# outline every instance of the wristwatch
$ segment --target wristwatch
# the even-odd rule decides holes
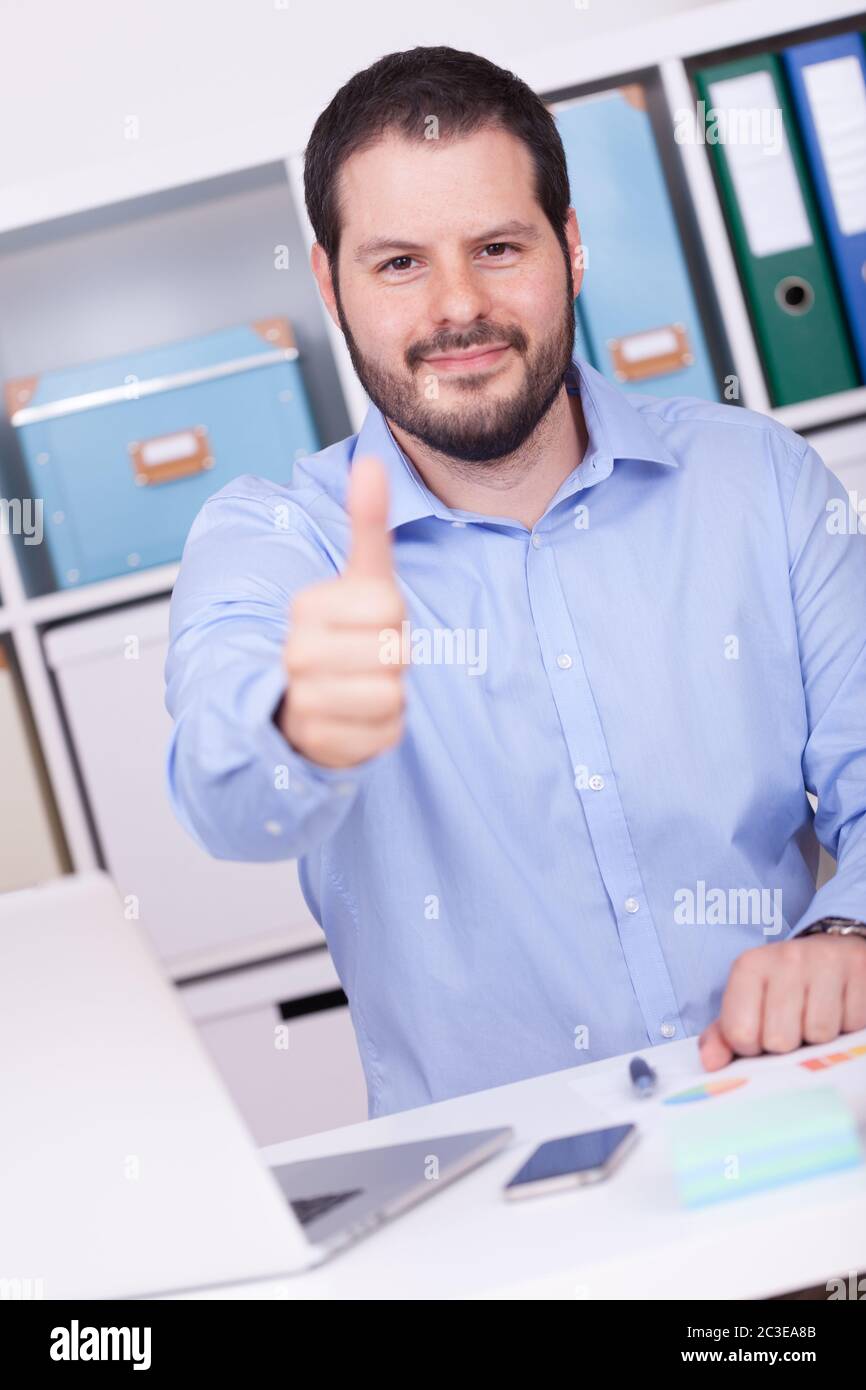
[[[866,938],[866,924],[858,920],[838,917],[824,917],[807,928],[799,935],[804,936],[818,933],[843,936],[851,935]]]

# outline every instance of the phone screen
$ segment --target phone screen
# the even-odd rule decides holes
[[[632,1123],[548,1141],[539,1146],[507,1186],[513,1187],[568,1175],[602,1167],[619,1146],[635,1128]]]

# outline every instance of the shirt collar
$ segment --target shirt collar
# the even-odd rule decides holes
[[[614,462],[625,459],[654,462],[677,468],[677,461],[628,398],[587,362],[574,355],[565,375],[565,385],[569,394],[580,394],[588,435],[588,445],[583,461],[563,484],[557,496],[574,490],[587,476],[591,467],[597,481],[610,472]],[[448,507],[428,489],[417,470],[401,449],[381,412],[371,402],[355,443],[351,457],[374,454],[382,460],[389,476],[390,492],[389,530],[421,518],[433,515],[452,522],[462,514]]]

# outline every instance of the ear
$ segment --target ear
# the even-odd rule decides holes
[[[579,294],[582,285],[586,253],[586,249],[581,243],[579,226],[574,208],[569,206],[565,230],[566,237],[569,249],[575,296]]]
[[[340,328],[339,318],[337,312],[332,277],[330,267],[326,253],[319,243],[314,242],[311,252],[311,268],[327,311],[336,327]]]

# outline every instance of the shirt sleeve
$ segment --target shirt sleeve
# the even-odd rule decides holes
[[[866,920],[866,519],[860,521],[855,501],[810,445],[805,445],[787,519],[791,591],[795,610],[808,728],[802,763],[805,786],[818,800],[814,826],[819,841],[837,861],[836,875],[819,889],[789,935],[796,935],[825,915]]]
[[[240,479],[251,488],[219,493],[205,504],[189,532],[170,607],[170,638],[165,670],[167,708],[174,721],[167,757],[167,792],[176,816],[196,841],[215,858],[251,861],[295,859],[313,850],[338,828],[366,777],[389,750],[346,770],[316,765],[291,747],[273,720],[288,686],[282,659],[293,595],[303,587],[337,576],[337,568],[315,526],[297,504],[264,492],[258,479]]]

